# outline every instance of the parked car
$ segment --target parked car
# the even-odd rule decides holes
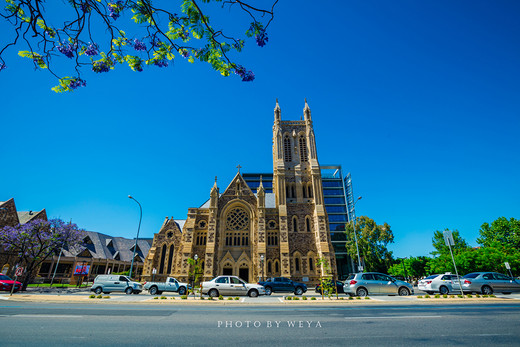
[[[462,288],[464,292],[475,292],[490,295],[496,292],[500,292],[508,294],[514,292],[520,292],[520,280],[510,277],[506,275],[494,272],[474,272],[463,276]]]
[[[14,284],[14,288],[13,292],[16,292],[22,289],[22,283],[17,281],[16,282],[6,275],[0,273],[0,291],[11,291],[13,287],[13,283]]]
[[[229,295],[234,296],[243,295],[247,295],[251,297],[256,297],[259,295],[265,295],[266,292],[263,286],[256,284],[247,283],[241,279],[235,276],[218,276],[210,281],[206,281],[202,283],[202,294],[206,294],[212,297],[217,297],[220,295]]]
[[[457,275],[449,273],[439,274],[432,275],[418,281],[418,289],[427,293],[427,294],[431,294],[438,291],[442,295],[455,292],[461,293],[459,281],[459,277]]]
[[[388,275],[375,272],[368,272],[366,273],[360,273],[350,274],[344,284],[344,291],[347,295],[364,297],[370,295],[396,295],[405,296],[414,294],[414,290],[412,285],[406,282],[398,280]]]
[[[274,277],[264,280],[257,283],[265,288],[266,295],[271,295],[272,292],[292,292],[296,295],[301,295],[307,291],[307,287],[305,283],[296,282],[284,277]]]
[[[143,290],[143,286],[140,283],[132,281],[131,279],[126,276],[120,275],[98,275],[94,280],[93,284],[90,290],[98,294],[102,293],[106,294],[117,291],[124,292],[127,294],[138,294]]]
[[[344,283],[340,281],[336,280],[336,289],[338,294],[340,294],[344,293]],[[321,287],[321,283],[318,283],[315,288],[316,293],[322,294]],[[324,280],[324,283],[326,287],[330,287],[332,283],[331,280]]]
[[[167,277],[166,282],[144,282],[144,289],[148,291],[150,295],[159,295],[165,292],[176,292],[180,295],[186,295],[189,285],[186,283],[178,282],[178,280],[172,277]]]

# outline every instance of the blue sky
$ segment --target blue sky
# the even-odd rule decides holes
[[[18,57],[15,48],[4,53],[8,68],[0,73],[0,133],[1,139],[0,202],[13,197],[19,210],[46,210],[49,216],[71,220],[86,229],[116,236],[135,237],[139,215],[138,205],[126,197],[131,193],[143,206],[141,237],[153,237],[167,216],[185,219],[188,207],[198,207],[207,200],[216,175],[221,189],[225,189],[241,164],[243,172],[272,171],[272,127],[275,98],[279,99],[283,120],[300,119],[306,97],[312,110],[320,164],[339,164],[352,175],[355,195],[363,196],[356,209],[357,215],[367,215],[380,224],[387,222],[392,228],[396,242],[389,247],[397,257],[425,255],[432,251],[431,241],[434,230],[455,229],[474,247],[480,225],[502,216],[520,218],[520,143],[518,135],[520,127],[520,2],[514,1],[298,1],[282,1],[277,5],[275,19],[268,31],[269,44],[261,49],[249,40],[239,62],[256,72],[254,83],[242,83],[237,76],[223,78],[206,64],[190,64],[176,57],[175,66],[166,69],[150,68],[139,74],[124,66],[103,75],[86,72],[87,87],[68,94],[57,94],[49,89],[57,83],[46,71],[34,71],[30,62]],[[215,27],[230,25],[228,14],[215,16]],[[9,28],[2,21],[0,29],[3,34]]]

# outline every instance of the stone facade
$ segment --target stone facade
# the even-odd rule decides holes
[[[262,277],[281,276],[316,284],[320,276],[327,275],[322,267],[315,266],[318,258],[326,259],[335,273],[335,260],[330,238],[328,220],[325,210],[320,169],[318,161],[310,109],[306,101],[302,121],[282,121],[280,108],[277,101],[274,112],[273,139],[273,192],[267,194],[261,182],[255,195],[239,172],[221,194],[216,181],[210,192],[210,199],[199,208],[189,208],[186,221],[177,221],[167,217],[158,233],[154,235],[153,243],[144,265],[143,278],[151,278],[155,268],[157,280],[171,275],[185,281],[190,279],[190,267],[186,259],[196,256],[202,260],[203,279],[208,280],[220,274],[236,275],[251,283]]]

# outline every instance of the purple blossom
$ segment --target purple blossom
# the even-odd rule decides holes
[[[107,4],[109,13],[109,16],[115,20],[120,17],[120,13],[122,10],[123,3],[122,1],[118,1],[116,2],[111,2]]]
[[[140,51],[145,51],[146,49],[146,45],[137,39],[134,39],[134,45],[133,45],[135,50]]]
[[[65,41],[59,46],[58,47],[58,51],[60,52],[69,58],[73,58],[74,56],[73,52],[76,48],[76,45],[72,45],[68,42],[65,42]]]
[[[261,28],[260,28],[255,36],[256,41],[257,45],[261,47],[265,46],[268,40],[268,37],[266,32],[265,29]]]
[[[255,75],[254,74],[251,70],[248,71],[247,72],[245,68],[241,66],[237,66],[235,69],[235,73],[241,77],[244,82],[252,81],[255,79]]]
[[[161,59],[159,60],[154,60],[154,65],[158,66],[159,67],[167,67],[168,65],[168,61],[165,59]]]
[[[96,61],[94,62],[93,63],[92,70],[97,73],[106,72],[108,72],[110,69],[109,64],[105,61]]]
[[[75,79],[70,80],[69,85],[70,88],[75,89],[79,88],[80,87],[85,87],[86,85],[86,81],[79,78]]]
[[[99,54],[98,47],[98,45],[94,43],[89,43],[85,51],[85,54],[88,56],[94,56]]]

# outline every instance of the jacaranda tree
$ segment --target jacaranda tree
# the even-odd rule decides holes
[[[7,251],[18,255],[19,259],[19,264],[26,267],[22,290],[25,290],[27,286],[33,278],[35,270],[47,259],[51,256],[58,253],[62,246],[66,246],[70,249],[81,243],[85,235],[84,230],[79,229],[77,225],[72,223],[66,223],[59,219],[46,220],[38,219],[14,227],[6,226],[0,230],[0,243]]]
[[[196,59],[208,63],[225,77],[235,72],[244,81],[253,81],[255,74],[235,61],[231,51],[241,52],[245,43],[243,38],[227,34],[221,29],[215,29],[202,4],[208,7],[217,2],[222,9],[237,10],[249,18],[250,25],[245,32],[246,37],[254,37],[257,45],[262,47],[268,42],[267,29],[274,17],[274,8],[278,0],[274,1],[269,9],[258,8],[240,0],[178,0],[174,1],[146,0],[71,0],[63,1],[27,0],[4,0],[6,4],[0,11],[0,15],[12,25],[13,32],[3,32],[1,40],[6,42],[0,45],[0,71],[7,67],[2,55],[6,49],[12,46],[24,46],[24,50],[18,51],[20,56],[31,59],[36,69],[48,69],[59,81],[59,85],[52,89],[57,92],[72,91],[87,84],[81,76],[82,69],[86,68],[98,73],[105,73],[125,63],[134,71],[142,72],[145,65],[166,68],[177,55],[193,63]],[[71,60],[72,76],[63,76],[55,71],[53,63],[58,58]]]

